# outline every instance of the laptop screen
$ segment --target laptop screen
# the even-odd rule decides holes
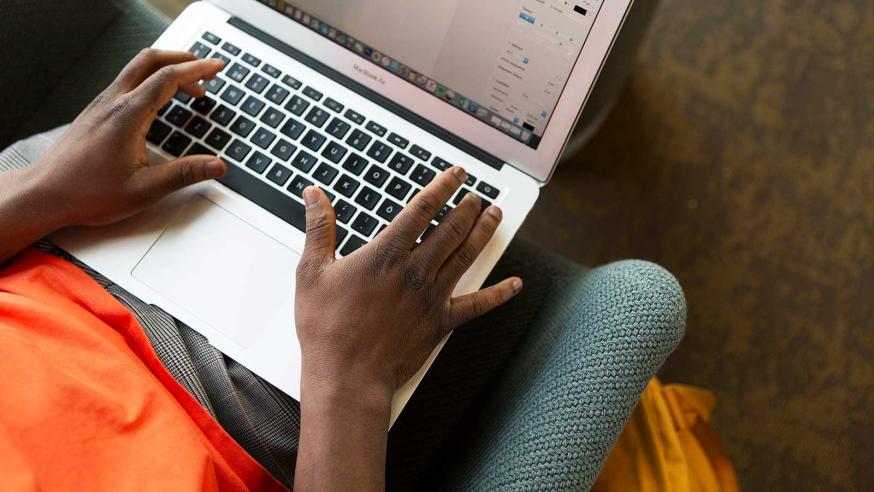
[[[405,0],[293,0],[293,4],[280,0],[258,0],[301,24],[381,66],[412,84],[536,150],[604,0],[480,0],[473,2],[458,0],[423,1]]]

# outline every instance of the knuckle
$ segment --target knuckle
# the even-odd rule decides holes
[[[453,220],[446,221],[441,225],[445,227],[446,234],[448,235],[451,240],[456,241],[463,239],[468,234],[468,229],[464,225],[460,219],[461,218],[457,218]]]
[[[185,187],[194,183],[195,181],[194,169],[192,165],[189,161],[181,161],[178,166],[176,180],[177,178],[177,184],[179,188]]]
[[[137,58],[144,60],[149,60],[153,58],[158,54],[158,50],[150,47],[142,48],[137,55]]]
[[[438,207],[436,198],[431,195],[425,195],[413,202],[413,212],[420,218],[424,220],[430,220],[435,215]]]
[[[168,65],[159,69],[156,73],[157,78],[161,83],[166,84],[174,83],[178,77],[179,71],[177,67],[173,65]]]
[[[296,277],[300,280],[309,280],[315,278],[318,274],[321,268],[321,263],[311,256],[305,255],[300,260],[296,269]]]
[[[466,269],[470,267],[477,259],[477,253],[471,245],[463,245],[456,251],[455,256],[455,261],[461,268]]]
[[[404,273],[404,288],[409,292],[417,292],[422,290],[426,284],[426,276],[423,267],[420,265],[417,264],[408,266]]]
[[[390,239],[376,242],[373,254],[373,263],[376,269],[383,270],[398,263],[398,262],[401,257],[401,250],[397,245],[397,241]]]

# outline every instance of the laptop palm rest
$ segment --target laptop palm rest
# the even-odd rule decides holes
[[[201,195],[194,195],[132,271],[132,275],[181,309],[244,349],[252,347],[266,328],[293,331],[293,307],[295,271],[299,258],[297,253]],[[209,337],[211,342],[225,345]]]

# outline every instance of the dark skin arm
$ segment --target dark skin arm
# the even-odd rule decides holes
[[[142,52],[126,66],[113,83],[96,98],[76,119],[55,145],[37,162],[24,169],[0,174],[0,264],[35,241],[61,228],[76,225],[101,225],[124,219],[148,207],[175,190],[204,180],[222,176],[226,171],[226,165],[214,156],[190,156],[156,166],[148,166],[144,136],[158,111],[179,89],[195,97],[204,96],[205,89],[196,82],[214,77],[224,64],[215,60],[199,60],[190,53],[171,52],[148,49]]]

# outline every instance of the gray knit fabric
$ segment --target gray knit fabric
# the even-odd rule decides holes
[[[682,292],[671,274],[647,262],[629,261],[588,270],[515,240],[487,282],[518,274],[526,281],[524,291],[510,303],[456,331],[389,434],[387,479],[390,490],[474,489],[478,490],[587,489],[593,481],[646,383],[682,337],[686,310]],[[0,104],[0,149],[16,137],[69,122],[141,47],[148,46],[166,25],[166,20],[135,0],[61,0],[49,6],[36,2],[9,0],[0,3],[4,27],[0,31]],[[162,362],[244,448],[287,485],[291,481],[299,421],[295,402],[212,348],[202,337],[153,306],[147,306],[91,271],[98,280],[137,315]],[[28,139],[0,153],[0,172],[26,165],[57,137],[57,132]],[[31,36],[33,32],[54,32],[55,36]]]

